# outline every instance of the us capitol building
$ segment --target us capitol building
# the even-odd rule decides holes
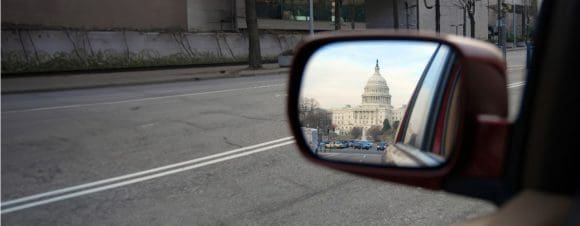
[[[354,127],[361,127],[365,129],[368,129],[373,126],[379,126],[382,128],[384,119],[388,119],[391,124],[396,121],[400,121],[403,116],[406,109],[405,105],[397,109],[393,109],[391,102],[391,96],[389,92],[389,88],[385,79],[381,75],[377,60],[374,73],[368,80],[363,92],[361,105],[354,107],[348,105],[339,109],[332,109],[332,124],[335,125],[335,130],[338,134],[345,135],[349,134]]]

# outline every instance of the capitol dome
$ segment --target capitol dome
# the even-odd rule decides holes
[[[365,106],[374,105],[383,107],[387,107],[391,106],[391,96],[389,93],[389,88],[385,79],[381,76],[380,71],[378,64],[378,60],[377,60],[374,73],[369,79],[364,89],[364,93],[362,95],[362,105]]]

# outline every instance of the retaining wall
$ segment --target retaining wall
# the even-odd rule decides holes
[[[248,54],[248,39],[244,33],[203,33],[167,32],[111,31],[48,30],[2,30],[2,73],[35,72],[121,68],[136,67],[187,65],[246,62]],[[283,51],[293,48],[305,34],[260,34],[262,57],[266,60],[273,60]]]

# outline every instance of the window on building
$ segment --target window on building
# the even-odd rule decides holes
[[[296,20],[295,21],[309,21],[309,0],[256,0],[256,11],[258,18],[267,19]],[[353,1],[343,1],[341,8],[341,18],[342,22],[365,22],[366,18],[364,7],[364,0],[355,0]],[[313,0],[314,16],[315,21],[333,21],[334,14],[333,5],[334,0]]]

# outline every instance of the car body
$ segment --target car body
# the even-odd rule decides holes
[[[382,142],[378,143],[376,148],[378,152],[379,151],[384,151],[388,145],[386,142]]]
[[[359,143],[360,145],[360,149],[369,150],[373,148],[373,143],[368,141],[361,141]]]
[[[347,148],[348,146],[348,142],[346,141],[337,141],[338,148],[343,149],[343,148]]]
[[[362,149],[362,141],[355,140],[357,141],[353,141],[352,146],[354,149]]]
[[[332,141],[330,142],[325,144],[325,147],[329,149],[340,149],[344,147],[343,143],[340,141]]]

